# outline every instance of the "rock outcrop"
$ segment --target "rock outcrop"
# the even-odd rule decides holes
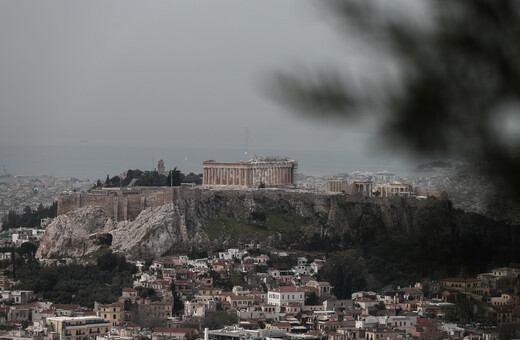
[[[188,251],[191,248],[208,242],[202,223],[197,223],[195,219],[190,219],[189,223],[186,223],[189,218],[189,212],[186,208],[186,201],[180,200],[173,204],[169,204],[156,208],[151,208],[144,211],[133,221],[125,221],[119,222],[117,228],[112,231],[113,240],[111,247],[114,252],[122,252],[129,258],[139,258],[139,259],[160,257],[166,253],[179,253]]]
[[[96,250],[103,244],[107,244],[106,235],[104,241],[100,242],[101,235],[108,233],[116,227],[115,223],[97,207],[87,207],[72,211],[67,214],[58,216],[47,228],[38,250],[36,256],[40,258],[61,257],[77,257],[86,255]]]
[[[335,196],[309,193],[276,191],[226,191],[193,189],[189,193],[169,204],[144,210],[134,220],[115,222],[104,213],[102,209],[95,207],[81,208],[59,216],[48,227],[36,256],[43,258],[70,257],[82,256],[92,252],[103,246],[109,246],[115,252],[122,252],[130,259],[155,258],[164,255],[239,246],[251,240],[261,241],[268,245],[298,246],[307,244],[317,237],[328,237],[335,240],[346,240],[367,243],[372,238],[388,235],[405,235],[412,238],[431,233],[440,239],[465,228],[457,225],[463,220],[465,225],[471,224],[471,216],[461,217],[464,213],[453,209],[449,201],[434,199],[424,200],[393,198],[369,198],[340,195]],[[258,221],[258,217],[268,216],[273,212],[283,217],[275,228],[268,229],[269,221]],[[242,226],[249,228],[250,233],[235,232]],[[211,222],[215,226],[212,235],[208,229]],[[234,234],[228,231],[234,229]]]

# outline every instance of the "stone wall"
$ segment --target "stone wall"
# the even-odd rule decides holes
[[[148,208],[161,206],[172,202],[181,196],[180,187],[152,187],[148,188],[141,188],[129,190],[125,188],[118,190],[94,190],[90,193],[81,193],[63,194],[58,197],[58,216],[82,207],[93,206],[100,207],[105,214],[118,221],[135,219],[141,211]]]
[[[325,200],[326,196],[320,195],[314,195],[296,190],[280,189],[267,189],[261,190],[245,189],[241,190],[231,189],[206,189],[202,187],[144,187],[139,189],[125,190],[94,190],[90,193],[81,193],[63,194],[58,197],[58,216],[79,208],[91,206],[100,207],[106,215],[117,221],[133,220],[144,210],[151,207],[158,207],[180,199],[194,199],[198,201],[203,201],[217,197],[232,199],[251,200],[260,197],[271,200],[295,200],[308,204],[323,208],[326,204]]]

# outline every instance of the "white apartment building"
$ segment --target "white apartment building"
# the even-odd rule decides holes
[[[283,286],[278,288],[268,291],[268,304],[279,306],[284,306],[291,303],[296,302],[304,306],[305,298],[305,294],[303,290],[299,288],[292,286]]]

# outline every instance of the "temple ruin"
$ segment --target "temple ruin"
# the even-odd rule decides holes
[[[416,194],[412,185],[408,184],[404,184],[399,182],[388,183],[390,184],[377,185],[376,190],[380,193],[380,197],[402,196],[407,197]]]
[[[327,193],[341,193],[350,194],[359,193],[363,194],[367,196],[372,196],[373,182],[368,180],[359,180],[337,179],[327,179]]]
[[[265,158],[261,159],[254,159],[246,161],[232,162],[218,162],[214,160],[210,160],[203,162],[203,186],[225,186],[248,187],[256,187],[264,185],[268,187],[277,186],[294,185],[294,174],[297,163],[297,161],[280,158]]]

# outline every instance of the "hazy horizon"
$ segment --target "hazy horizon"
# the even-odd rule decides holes
[[[47,175],[67,178],[72,177],[82,179],[103,179],[108,175],[113,176],[121,173],[129,169],[151,170],[157,167],[158,159],[163,159],[168,170],[176,167],[184,173],[202,173],[202,161],[210,159],[214,159],[222,161],[232,161],[247,160],[246,148],[180,148],[160,146],[154,147],[131,147],[104,145],[90,145],[86,143],[78,143],[78,145],[41,146],[27,145],[0,145],[0,155],[3,163],[8,173],[20,175]],[[413,171],[417,164],[416,160],[404,162],[399,158],[394,158],[389,154],[383,158],[379,155],[370,157],[366,153],[361,157],[356,153],[345,151],[321,151],[291,150],[285,149],[285,153],[265,149],[253,151],[254,156],[260,157],[271,156],[284,156],[298,161],[298,171],[307,175],[332,175],[340,173],[356,171],[388,171],[402,175],[408,175]]]
[[[354,33],[350,35],[340,34],[335,17],[318,2],[294,0],[281,2],[272,0],[253,3],[233,0],[214,2],[199,1],[181,2],[98,1],[72,2],[62,0],[46,2],[17,1],[0,3],[0,40],[3,52],[0,56],[0,160],[10,172],[39,173],[67,168],[69,172],[83,173],[80,169],[91,166],[93,175],[112,162],[100,151],[103,147],[146,150],[134,155],[128,151],[122,151],[129,159],[112,154],[120,163],[120,171],[152,163],[152,151],[156,146],[181,150],[178,155],[157,152],[156,159],[162,158],[167,162],[180,162],[184,159],[223,158],[227,161],[240,160],[243,153],[230,150],[245,150],[245,129],[249,128],[253,150],[272,155],[284,155],[299,160],[302,171],[329,173],[340,168],[395,167],[408,160],[403,155],[387,148],[378,135],[378,121],[354,123],[323,117],[308,118],[281,105],[267,94],[266,88],[278,71],[302,72],[323,67],[339,67],[365,79],[388,80],[395,76],[392,63],[376,53]],[[191,149],[201,150],[195,156],[182,154]],[[111,165],[103,172],[114,172],[116,165]],[[319,156],[320,152],[331,156],[330,161]],[[96,152],[84,153],[89,147],[98,148]],[[227,150],[212,156],[207,151]],[[333,157],[348,157],[353,164]],[[61,154],[50,152],[53,147],[62,150]],[[194,164],[184,171],[198,171]]]

